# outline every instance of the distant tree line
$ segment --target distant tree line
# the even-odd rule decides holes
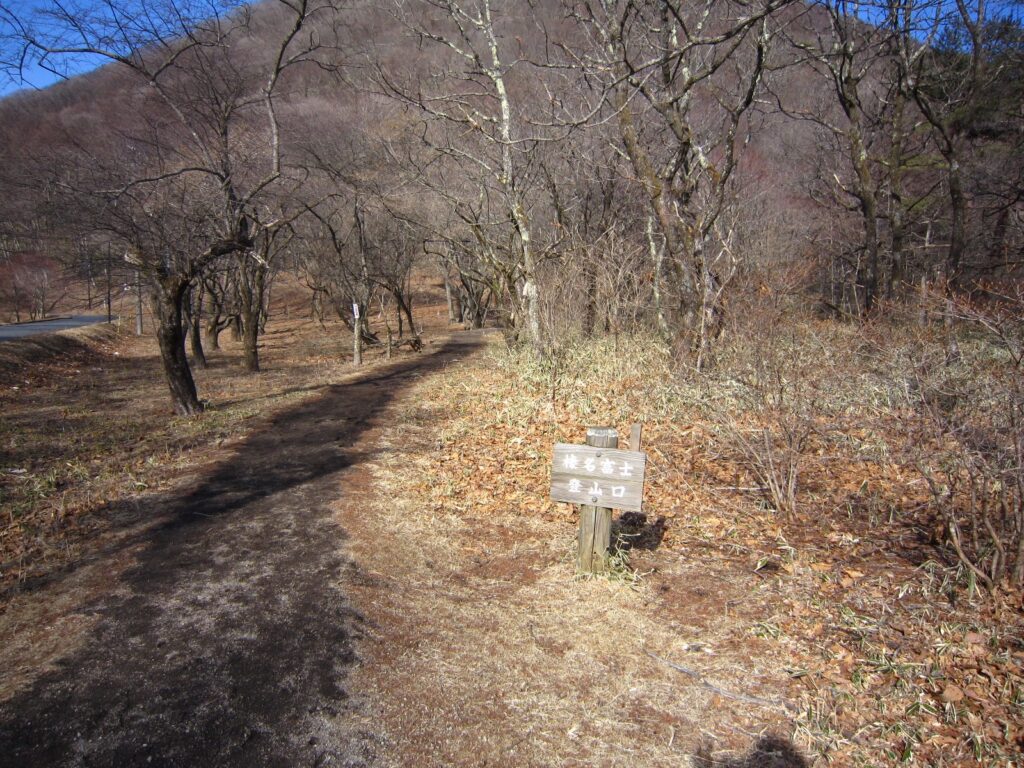
[[[309,286],[314,317],[332,313],[371,344],[381,341],[366,323],[371,306],[389,312],[399,336],[415,333],[410,276],[415,265],[431,266],[445,283],[451,321],[477,327],[492,317],[515,342],[545,356],[570,337],[650,330],[687,366],[711,366],[738,295],[790,278],[826,312],[858,319],[916,294],[922,281],[953,292],[987,290],[1018,275],[1023,252],[1024,35],[1018,17],[989,15],[984,0],[878,0],[874,3],[719,0],[635,3],[628,0],[402,0],[391,3],[272,0],[253,6],[184,0],[111,0],[101,5],[78,1],[42,4],[30,16],[3,9],[4,62],[11,77],[29,63],[63,73],[81,56],[109,62],[109,66],[36,94],[18,94],[0,103],[6,244],[59,259],[80,277],[103,265],[146,285],[173,405],[183,415],[203,410],[191,372],[227,328],[243,341],[245,369],[256,372],[275,276],[289,270]]]

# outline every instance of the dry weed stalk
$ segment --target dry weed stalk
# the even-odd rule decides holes
[[[808,442],[814,431],[813,424],[807,419],[792,415],[777,417],[772,427],[765,427],[747,431],[730,419],[723,424],[721,434],[741,452],[766,494],[774,509],[790,518],[797,513],[797,497],[801,460]]]
[[[797,513],[800,475],[810,442],[818,432],[816,416],[827,410],[827,403],[822,402],[815,389],[825,363],[817,350],[820,340],[805,328],[792,328],[790,334],[780,334],[776,323],[764,325],[762,333],[753,332],[747,344],[737,344],[733,351],[732,374],[740,386],[732,400],[720,400],[712,405],[711,412],[718,434],[754,475],[768,500],[776,511],[790,518]]]
[[[1020,383],[1024,369],[1024,288],[1012,296],[997,296],[993,303],[984,307],[964,300],[950,301],[946,317],[953,317],[960,323],[958,348],[966,357],[925,356],[918,366],[912,401],[918,422],[915,434],[914,462],[928,486],[935,509],[947,539],[960,563],[990,591],[1005,580],[1016,587],[1024,586],[1024,384]]]
[[[1016,587],[1024,586],[1024,445],[1021,424],[1024,406],[1019,398],[1005,405],[1010,434],[1001,437],[996,433],[977,434],[978,422],[968,423],[976,414],[966,413],[954,424],[945,423],[928,408],[923,416],[945,441],[945,447],[930,459],[919,459],[918,466],[928,485],[935,508],[942,520],[948,540],[960,562],[990,590],[1006,578]],[[993,437],[995,441],[986,445],[979,444],[979,438],[986,442]]]

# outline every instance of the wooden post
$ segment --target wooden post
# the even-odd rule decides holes
[[[353,343],[354,347],[354,366],[361,366],[361,353],[362,349],[361,328],[360,308],[358,303],[353,303],[353,325],[354,339]]]
[[[612,508],[580,505],[577,569],[582,573],[603,573],[607,570],[611,528]],[[603,448],[618,448],[618,433],[613,427],[592,427],[587,430],[586,445]]]
[[[108,323],[112,321],[112,295],[110,257],[109,248],[108,251],[105,271],[106,279],[106,309],[107,321]]]
[[[141,272],[136,269],[136,311],[135,332],[137,336],[143,335],[143,302],[142,289]]]
[[[629,445],[629,450],[639,452],[641,448],[642,432],[642,424],[636,423],[631,426]]]

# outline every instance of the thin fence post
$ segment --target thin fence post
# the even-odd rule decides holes
[[[641,423],[636,423],[631,426],[629,442],[629,450],[638,452],[641,450],[642,434],[643,427]]]
[[[362,345],[360,308],[358,303],[353,303],[353,330],[354,336],[353,340],[354,350],[354,364],[356,367],[361,366],[362,360]]]
[[[577,566],[580,573],[604,573],[607,569],[610,543],[612,508],[584,505],[580,505],[580,513]],[[612,427],[592,427],[587,430],[586,445],[603,448],[618,448],[618,432]]]
[[[141,272],[136,269],[136,309],[135,332],[137,336],[143,335],[143,300],[142,287]]]

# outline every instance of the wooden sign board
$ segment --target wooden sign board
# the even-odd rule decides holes
[[[641,511],[646,456],[643,452],[558,443],[554,447],[551,477],[551,499],[555,501],[611,508],[627,511]]]

